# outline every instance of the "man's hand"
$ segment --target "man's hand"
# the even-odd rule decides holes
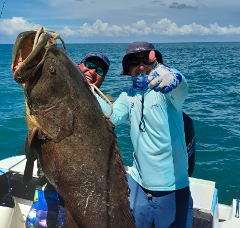
[[[165,94],[169,92],[178,86],[182,79],[182,77],[180,73],[175,73],[173,70],[162,64],[158,64],[156,60],[155,53],[156,52],[152,51],[149,54],[149,59],[151,66],[152,64],[153,69],[148,76],[148,80],[149,86],[148,84],[149,89],[153,89],[157,92],[159,92],[159,91]]]

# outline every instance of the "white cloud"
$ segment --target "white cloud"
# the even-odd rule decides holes
[[[210,26],[210,30],[212,34],[217,35],[238,34],[239,36],[240,32],[240,27],[235,27],[231,25],[228,26],[230,27],[220,27],[216,22],[215,24],[211,24]]]
[[[240,27],[235,27],[231,25],[228,27],[221,27],[217,24],[210,24],[208,28],[198,24],[194,22],[188,25],[184,25],[180,27],[175,23],[165,18],[149,26],[147,24],[144,20],[139,21],[130,25],[116,26],[118,25],[109,25],[108,23],[104,23],[100,20],[96,20],[92,25],[85,23],[80,27],[80,29],[75,31],[70,29],[69,27],[64,27],[64,29],[60,31],[60,35],[62,33],[65,35],[69,36],[92,37],[97,36],[104,37],[122,36],[126,37],[132,35],[158,35],[173,36],[196,35],[200,36],[213,35],[226,35],[230,34],[234,35],[236,34],[240,34]]]
[[[77,35],[77,32],[72,30],[67,26],[64,26],[62,30],[61,29],[61,33],[62,33],[66,36],[73,36]]]
[[[144,29],[146,26],[146,22],[144,20],[140,20],[142,21],[139,21],[135,23],[133,23],[133,26],[139,29]]]
[[[201,36],[210,34],[210,29],[198,24],[194,23],[193,23],[189,25],[185,25],[181,27],[177,27],[179,26],[175,23],[172,23],[171,20],[165,19],[164,19],[152,25],[153,29],[153,34],[166,35],[170,36],[179,35],[199,35]]]
[[[21,32],[30,30],[35,29],[39,27],[39,25],[32,23],[29,22],[25,20],[21,17],[14,17],[11,19],[2,19],[0,29],[0,33],[2,33],[6,35],[13,35],[17,33],[17,32]]]
[[[192,36],[203,36],[216,35],[220,36],[229,35],[240,35],[240,27],[234,27],[232,24],[227,27],[220,27],[217,23],[211,24],[207,27],[201,25],[194,22],[186,25],[180,26],[176,23],[166,18],[150,25],[149,26],[145,20],[140,20],[136,22],[129,25],[110,25],[109,23],[105,23],[100,20],[96,20],[93,24],[84,23],[79,27],[74,27],[74,29],[69,26],[64,26],[59,32],[61,36],[66,38],[93,37],[117,37],[144,36],[148,37],[161,35],[166,36]],[[29,22],[21,17],[14,17],[11,19],[4,19],[1,21],[0,34],[13,37],[17,34],[21,32],[29,30],[38,28],[39,25],[33,22]],[[53,27],[48,29],[54,29]]]
[[[116,25],[111,25],[111,26],[107,23],[103,23],[102,21],[98,20],[97,20],[91,25],[87,24],[89,23],[84,23],[80,28],[78,31],[79,35],[83,37],[102,36],[112,37],[115,36],[122,36],[124,35],[124,31],[123,33],[122,28]]]

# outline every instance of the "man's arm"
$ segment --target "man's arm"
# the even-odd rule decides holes
[[[123,123],[128,120],[129,108],[129,104],[127,100],[127,94],[128,93],[124,92],[120,94],[120,95],[117,99],[113,104],[113,112],[111,116],[110,117],[111,122],[115,125],[119,125],[119,124]],[[101,107],[104,114],[109,114],[111,110],[111,109],[108,103],[97,94],[96,93],[96,97]]]
[[[107,115],[108,114],[111,112],[111,108],[107,102],[96,93],[95,92],[95,96],[102,109],[103,113]]]
[[[115,100],[114,99],[110,94],[103,92],[103,93],[109,101],[113,104]]]

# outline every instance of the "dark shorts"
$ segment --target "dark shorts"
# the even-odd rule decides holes
[[[130,195],[129,197],[132,214],[134,218],[135,222],[137,228],[151,228],[154,221],[155,228],[188,228],[192,227],[193,215],[193,203],[189,187],[173,191],[157,191],[149,192],[141,187],[129,174],[127,174],[128,182],[130,189]]]

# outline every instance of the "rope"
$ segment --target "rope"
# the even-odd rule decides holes
[[[39,27],[37,30],[37,32],[34,40],[34,44],[32,50],[34,50],[36,48],[37,44],[37,42],[41,33],[43,33],[43,28],[44,27],[40,26]]]
[[[37,44],[38,41],[41,34],[45,32],[46,34],[47,32],[50,33],[48,32],[53,33],[51,34],[54,39],[54,40],[59,39],[60,39],[60,40],[62,44],[64,49],[66,50],[66,48],[65,44],[63,40],[60,36],[58,32],[56,32],[53,30],[51,30],[45,29],[41,26],[40,25],[38,29],[33,29],[33,31],[37,31],[34,41],[33,49],[31,50],[34,50],[36,48]]]
[[[2,15],[5,2],[5,0],[4,0],[1,11],[0,18],[1,20]]]
[[[107,117],[108,115],[108,117],[112,115],[113,111],[113,105],[112,104],[106,96],[102,93],[100,89],[93,84],[90,84],[93,94],[96,89],[97,94],[98,93],[110,106],[111,110],[109,114],[106,114]]]

